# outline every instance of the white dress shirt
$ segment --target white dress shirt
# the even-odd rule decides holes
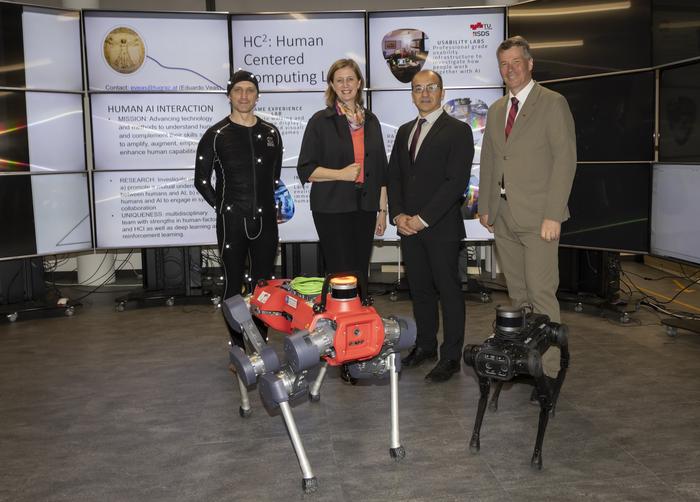
[[[518,108],[515,119],[516,119],[522,109],[525,102],[530,92],[533,88],[535,84],[534,79],[531,79],[529,83],[515,95],[509,91],[509,98],[507,102],[507,106],[504,125],[504,130],[507,123],[510,110],[512,106],[512,97],[516,97],[518,101]]]
[[[425,116],[416,118],[416,119],[408,139],[408,144],[409,148],[416,130],[418,122],[421,118],[426,119],[421,128],[420,135],[418,138],[415,151],[416,159],[423,141],[434,124],[444,111],[442,105],[439,108],[430,113]],[[421,222],[425,227],[430,226],[418,215]]]
[[[528,84],[515,95],[509,91],[508,97],[507,106],[505,117],[504,130],[506,128],[510,111],[512,107],[512,99],[513,97],[517,98],[518,102],[518,107],[515,118],[513,124],[515,124],[515,120],[517,120],[517,117],[522,109],[525,102],[530,92],[533,88],[535,84],[534,79],[531,79]],[[506,194],[505,183],[504,178],[500,190],[501,195]]]
[[[419,120],[421,118],[423,118],[427,121],[423,123],[418,141],[416,145],[415,155],[417,156],[423,141],[427,135],[432,126],[444,111],[441,105],[437,110],[435,110],[424,117],[420,117],[420,116],[416,119],[408,139],[409,149]]]

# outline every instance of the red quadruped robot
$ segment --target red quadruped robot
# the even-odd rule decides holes
[[[289,279],[278,279],[260,282],[252,294],[245,299],[238,295],[223,302],[224,313],[229,324],[243,334],[248,354],[238,346],[230,347],[230,361],[236,369],[241,396],[240,416],[247,417],[251,412],[248,391],[257,384],[263,402],[268,410],[273,411],[279,408],[299,462],[303,477],[302,486],[307,493],[316,491],[318,485],[308,460],[291,411],[290,403],[306,395],[313,402],[320,400],[320,389],[328,367],[347,364],[352,377],[358,379],[389,376],[391,396],[391,424],[390,457],[399,462],[406,454],[399,438],[398,401],[398,373],[400,369],[399,351],[410,347],[415,343],[416,327],[413,319],[397,316],[381,317],[371,305],[371,300],[363,303],[359,297],[356,277],[348,274],[330,274],[324,281],[321,294],[314,297],[306,296],[294,290]],[[291,336],[285,338],[283,348],[287,362],[283,366],[274,349],[267,345],[256,324],[255,318],[266,326]],[[309,372],[320,366],[316,379],[309,385]]]

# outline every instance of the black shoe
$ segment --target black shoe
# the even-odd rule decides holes
[[[458,361],[445,359],[441,359],[433,369],[426,375],[425,379],[434,382],[438,383],[446,381],[450,379],[454,373],[457,373],[460,369],[460,364]]]
[[[428,359],[433,360],[437,359],[437,351],[429,352],[422,348],[416,346],[412,350],[409,355],[401,360],[402,367],[410,368],[418,366]]]
[[[349,368],[347,364],[343,364],[341,367],[340,378],[346,383],[352,385],[356,385],[358,380],[350,375]]]

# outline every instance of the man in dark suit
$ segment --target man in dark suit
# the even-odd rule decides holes
[[[437,356],[437,333],[439,325],[438,300],[442,307],[444,341],[440,348],[440,361],[425,378],[434,382],[447,381],[459,368],[465,328],[465,309],[458,266],[459,249],[465,232],[460,206],[469,179],[474,151],[472,133],[469,126],[449,116],[442,108],[444,93],[441,76],[437,72],[425,70],[416,74],[412,81],[412,99],[419,113],[417,118],[401,126],[397,132],[389,164],[389,181],[388,188],[390,217],[401,236],[402,256],[407,269],[408,280],[417,327],[416,345],[402,363],[403,367],[414,367]]]
[[[576,144],[574,123],[567,101],[562,95],[540,86],[532,78],[533,61],[528,43],[523,37],[515,36],[501,43],[497,51],[500,72],[509,93],[490,106],[482,145],[479,199],[480,221],[491,233],[495,232],[495,242],[499,263],[505,275],[509,295],[514,306],[531,305],[535,312],[548,315],[552,321],[560,322],[560,310],[556,295],[559,281],[558,246],[562,222],[569,218],[567,204],[576,168]],[[559,368],[559,350],[554,346],[543,355],[544,372],[549,376],[556,376]]]

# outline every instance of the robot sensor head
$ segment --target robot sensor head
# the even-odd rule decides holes
[[[526,313],[524,308],[519,308],[503,306],[499,305],[496,310],[497,312],[495,328],[495,332],[498,337],[499,334],[512,335],[520,333],[525,326]]]
[[[357,288],[357,278],[353,276],[342,276],[340,277],[334,277],[330,279],[331,298],[338,300],[350,300],[358,297]]]

